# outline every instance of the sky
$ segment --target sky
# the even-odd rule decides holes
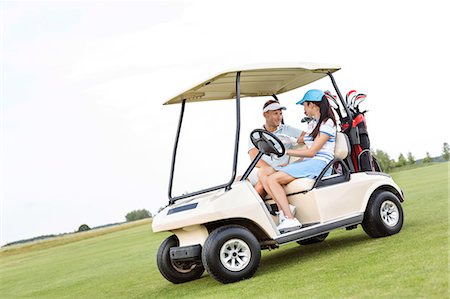
[[[154,214],[168,203],[167,191],[172,153],[180,105],[162,106],[169,98],[222,71],[256,63],[303,62],[328,63],[342,67],[334,76],[342,93],[354,89],[367,95],[367,99],[361,106],[369,111],[366,116],[372,147],[386,152],[394,159],[411,152],[416,159],[441,155],[444,142],[449,142],[448,118],[449,22],[444,1],[271,1],[101,1],[1,2],[0,95],[0,245],[35,236],[76,231],[81,224],[93,226],[125,221],[125,215],[132,210],[146,209]],[[211,103],[187,105],[176,165],[173,196],[224,183],[230,179],[235,125],[234,103],[230,100]],[[248,167],[247,142],[249,132],[263,123],[261,108],[266,98],[251,98],[242,100],[242,121],[238,170],[241,174]],[[303,109],[294,105],[309,88],[333,89],[328,79],[323,79],[306,87],[280,95],[280,101],[289,108],[285,112],[286,123],[302,129]]]

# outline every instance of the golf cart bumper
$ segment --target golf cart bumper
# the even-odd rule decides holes
[[[196,245],[187,246],[179,247],[174,247],[170,248],[170,259],[175,262],[180,261],[189,261],[200,262],[201,258],[202,246],[198,244]]]

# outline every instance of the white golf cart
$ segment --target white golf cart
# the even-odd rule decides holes
[[[382,173],[373,161],[371,169],[358,168],[350,157],[353,148],[360,143],[358,127],[353,125],[354,113],[342,96],[332,75],[339,67],[304,63],[288,64],[242,68],[222,73],[203,82],[167,101],[164,105],[181,104],[181,110],[174,148],[169,185],[169,205],[153,218],[153,232],[169,231],[174,233],[161,244],[157,254],[157,265],[162,275],[174,284],[198,279],[206,269],[211,276],[222,283],[229,283],[252,277],[259,266],[262,249],[272,249],[294,241],[304,245],[323,241],[331,230],[341,228],[354,229],[359,223],[370,237],[383,237],[398,233],[403,226],[403,212],[401,204],[404,199],[403,193],[388,174]],[[315,180],[306,178],[296,179],[285,187],[290,204],[295,206],[297,211],[295,216],[303,225],[300,229],[282,233],[277,230],[278,219],[276,206],[271,198],[261,198],[246,178],[263,154],[282,156],[285,151],[282,141],[271,133],[260,129],[251,132],[251,139],[259,152],[240,180],[236,181],[236,172],[240,131],[240,97],[274,96],[295,89],[327,76],[330,80],[339,98],[339,109],[345,113],[345,117],[339,113],[341,127],[346,129],[338,133],[334,159]],[[178,141],[186,103],[218,100],[234,99],[236,103],[237,126],[232,176],[227,183],[181,196],[172,197],[172,186]]]

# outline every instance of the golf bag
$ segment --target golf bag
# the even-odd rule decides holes
[[[365,116],[366,111],[359,111],[359,103],[363,101],[367,96],[363,94],[356,95],[356,91],[352,90],[347,94],[346,103],[352,119],[351,124],[349,116],[343,116],[346,110],[342,111],[337,103],[336,96],[332,96],[330,92],[324,92],[328,99],[332,101],[335,105],[332,105],[340,118],[341,126],[341,131],[347,135],[351,146],[351,153],[347,163],[350,169],[355,172],[373,171],[382,172],[378,162],[371,152],[370,147],[370,140],[368,134]],[[355,94],[350,100],[349,97],[351,94]]]
[[[373,156],[370,150],[370,140],[368,134],[367,127],[364,115],[364,112],[358,112],[358,114],[354,116],[351,128],[349,125],[348,118],[347,121],[342,123],[342,130],[349,138],[351,146],[351,161],[355,172],[370,171],[381,171],[378,161]]]

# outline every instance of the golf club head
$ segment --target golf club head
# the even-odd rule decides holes
[[[355,100],[357,95],[358,94],[354,93],[351,98],[349,105],[349,107],[356,107],[354,106],[355,104]]]
[[[345,99],[347,107],[349,107],[350,103],[351,102],[349,102],[351,98],[354,95],[352,94],[356,94],[356,90],[351,90],[346,94],[346,98]]]
[[[328,90],[324,92],[325,95],[331,105],[334,109],[338,109],[339,107],[339,106],[336,100],[336,97],[331,94],[331,92],[329,92]]]
[[[366,99],[367,95],[363,94],[358,94],[355,99],[355,103],[354,107],[358,108],[361,103],[362,102]]]
[[[324,93],[329,102],[331,107],[335,110],[339,117],[341,117],[342,114],[340,110],[340,106],[337,101],[335,96],[334,96],[330,93],[332,92],[326,91]]]

